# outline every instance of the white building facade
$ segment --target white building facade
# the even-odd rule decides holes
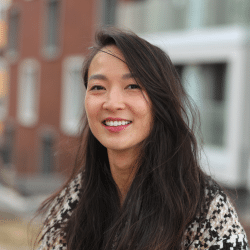
[[[250,190],[250,100],[250,32],[250,17],[248,13],[250,9],[250,2],[246,0],[166,0],[149,0],[145,1],[122,1],[117,5],[116,20],[118,26],[128,28],[142,36],[168,53],[171,59],[176,66],[180,73],[183,85],[198,107],[201,115],[201,128],[205,144],[202,165],[205,170],[226,187],[233,188],[246,188]]]

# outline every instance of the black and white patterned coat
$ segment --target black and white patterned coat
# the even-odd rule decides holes
[[[225,193],[216,187],[206,190],[206,204],[210,204],[203,211],[204,214],[196,217],[186,230],[182,244],[184,249],[194,250],[197,249],[207,249],[214,250],[218,249],[233,250],[248,249],[248,245],[246,235],[244,230],[238,219],[236,211]],[[48,223],[45,224],[43,232],[46,232],[44,237],[38,249],[39,250],[45,250],[49,249],[60,250],[67,250],[67,245],[65,241],[65,235],[60,230],[57,225],[67,222],[71,215],[73,210],[78,205],[81,183],[81,175],[79,174],[70,184],[67,191],[63,190],[53,203],[49,212],[47,219]],[[51,213],[53,209],[59,210],[56,216],[52,217]],[[199,223],[201,216],[205,218]],[[62,206],[58,205],[63,201]]]

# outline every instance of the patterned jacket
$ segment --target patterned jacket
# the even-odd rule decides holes
[[[218,249],[233,250],[248,249],[248,245],[246,235],[244,230],[238,219],[237,213],[226,194],[225,194],[217,185],[206,190],[206,202],[204,212],[204,214],[196,217],[191,224],[189,224],[184,235],[184,239],[182,243],[183,249],[195,250],[196,249],[208,249],[213,250]],[[43,232],[46,232],[38,250],[45,250],[49,249],[60,250],[67,250],[67,245],[65,240],[65,236],[56,225],[60,225],[63,221],[65,223],[70,217],[79,200],[81,184],[81,176],[80,174],[69,184],[67,193],[65,188],[55,200],[52,205],[47,218],[48,223],[45,224]],[[54,209],[60,209],[56,216],[52,217],[51,214]],[[205,216],[201,223],[199,223],[201,216]],[[58,205],[63,201],[62,206]]]

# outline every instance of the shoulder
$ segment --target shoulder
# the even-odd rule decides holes
[[[194,220],[189,226],[186,231],[185,235],[185,239],[184,243],[186,247],[190,246],[189,249],[197,249],[201,248],[210,249],[247,249],[247,240],[245,232],[242,226],[239,221],[238,216],[229,198],[219,187],[215,185],[210,187],[206,189],[206,201],[205,208],[202,214],[196,218]]]
[[[80,173],[63,189],[55,199],[51,205],[51,207],[48,213],[48,217],[46,218],[50,218],[52,216],[60,222],[62,222],[66,220],[69,216],[66,215],[70,215],[77,204],[79,200],[81,187],[82,174]]]
[[[64,250],[66,245],[64,240],[65,236],[61,229],[61,228],[69,219],[74,209],[78,203],[80,196],[81,185],[82,179],[82,173],[80,173],[63,189],[50,205],[50,208],[46,216],[43,229],[41,234],[43,235],[40,246],[38,250],[52,249],[54,247],[53,249]]]

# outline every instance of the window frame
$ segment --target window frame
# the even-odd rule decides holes
[[[41,42],[42,40],[41,52],[42,56],[46,59],[51,60],[56,59],[60,56],[61,52],[62,43],[63,39],[62,40],[63,22],[63,16],[64,10],[63,12],[64,6],[64,1],[60,0],[43,0],[43,4],[42,13],[43,18],[42,23],[43,21],[42,37]],[[48,43],[50,30],[49,32],[49,28],[50,27],[49,20],[49,5],[54,2],[58,2],[59,4],[57,27],[58,31],[56,41],[57,39],[57,44],[55,45],[51,45]]]
[[[13,63],[16,62],[18,58],[20,53],[20,49],[21,45],[20,46],[21,36],[21,9],[15,6],[14,7],[10,8],[8,18],[7,17],[8,21],[7,43],[7,47],[6,56],[9,61],[9,62]],[[10,46],[13,39],[11,35],[11,32],[13,32],[12,24],[11,19],[14,16],[18,16],[18,24],[16,28],[15,41],[15,43],[16,47],[14,48]]]

